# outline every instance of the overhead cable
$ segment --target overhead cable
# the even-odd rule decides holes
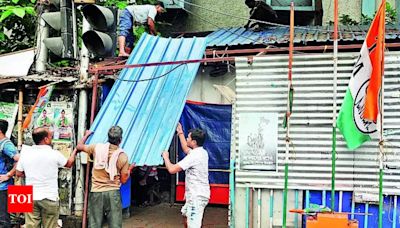
[[[187,67],[187,63],[184,63],[180,64],[171,69],[167,72],[161,75],[145,79],[133,80],[127,79],[123,79],[119,77],[113,77],[117,80],[126,82],[130,82],[134,83],[141,82],[150,81],[162,78],[163,77],[167,76],[178,68],[184,65]]]
[[[290,26],[285,24],[276,23],[258,20],[256,19],[251,19],[247,17],[239,16],[216,10],[212,9],[193,3],[189,2],[185,0],[176,0],[176,1],[205,10],[211,12],[238,19],[242,19],[247,21],[250,20],[250,21],[269,25],[274,26],[281,27],[290,28]],[[315,28],[302,26],[294,26],[295,29],[300,29],[305,30],[322,32],[333,33],[333,30]],[[358,31],[340,31],[340,33],[345,34],[357,34],[366,35],[365,31],[356,32]],[[388,33],[386,34],[390,34],[392,33]]]

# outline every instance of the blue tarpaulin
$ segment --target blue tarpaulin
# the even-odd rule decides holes
[[[209,169],[229,170],[231,138],[231,125],[232,105],[225,105],[209,104],[188,102],[185,106],[180,120],[186,137],[190,129],[199,128],[206,132],[206,139],[204,147],[208,152],[209,158]],[[210,183],[215,184],[229,184],[229,172],[211,171],[209,174]],[[179,145],[179,156],[178,154],[179,161],[185,157]],[[184,181],[184,175],[180,173],[180,181]]]

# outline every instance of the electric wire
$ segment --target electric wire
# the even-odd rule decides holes
[[[163,77],[167,76],[174,71],[180,67],[184,65],[187,69],[187,63],[184,63],[180,64],[171,69],[167,72],[158,76],[152,77],[153,78],[144,79],[134,80],[126,79],[122,79],[119,77],[118,76],[114,77],[115,79],[120,81],[136,83],[139,82],[143,82],[150,81],[162,78]]]
[[[290,26],[289,25],[271,22],[263,21],[255,19],[251,19],[247,17],[239,16],[216,10],[212,9],[193,3],[189,2],[185,0],[176,0],[176,1],[192,6],[211,12],[238,19],[243,19],[243,20],[255,22],[274,26],[281,27],[290,28]],[[323,32],[331,33],[335,32],[333,30],[325,29],[314,28],[310,27],[298,26],[294,26],[295,29],[299,29],[312,31]],[[366,31],[359,31],[361,32],[355,31],[345,31],[341,30],[343,31],[339,31],[339,33],[344,34],[354,34],[366,35]],[[398,34],[394,32],[392,33],[386,33],[389,34]]]

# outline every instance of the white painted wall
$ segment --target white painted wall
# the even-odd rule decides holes
[[[234,66],[230,68],[231,72],[229,72],[225,75],[220,77],[210,77],[209,72],[214,68],[211,66],[200,66],[199,71],[197,75],[190,91],[187,99],[190,100],[208,103],[219,104],[230,104],[221,94],[218,90],[213,87],[213,85],[225,85],[235,90],[235,80],[234,82],[235,75],[235,71]]]

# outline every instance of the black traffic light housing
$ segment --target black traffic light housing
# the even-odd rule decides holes
[[[72,59],[75,57],[74,48],[73,22],[72,7],[72,0],[61,0],[51,2],[58,5],[54,5],[59,11],[43,13],[41,16],[46,23],[53,29],[60,32],[60,36],[56,37],[51,37],[43,39],[43,42],[48,49],[53,53],[58,56],[62,58]]]
[[[116,32],[117,28],[117,17],[118,11],[116,7],[105,7],[93,4],[83,6],[82,11],[84,16],[92,28],[81,36],[84,44],[89,51],[97,57],[111,57],[115,55],[117,36]]]

